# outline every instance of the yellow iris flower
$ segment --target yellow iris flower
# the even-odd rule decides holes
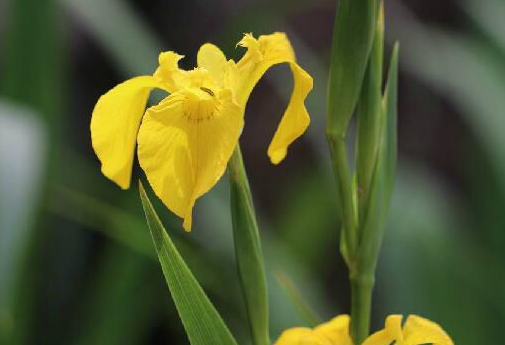
[[[304,133],[310,121],[304,102],[313,85],[312,78],[295,62],[295,54],[285,33],[276,33],[255,38],[249,33],[237,44],[248,49],[238,62],[228,60],[217,46],[207,43],[200,47],[197,57],[197,67],[189,71],[180,69],[177,62],[184,57],[172,51],[160,53],[158,70],[151,76],[142,76],[130,79],[116,86],[99,99],[93,111],[90,128],[93,147],[100,161],[103,174],[124,189],[129,188],[135,147],[136,143],[139,163],[155,193],[171,211],[184,219],[183,227],[189,231],[192,223],[192,210],[196,200],[214,186],[223,174],[243,129],[245,107],[251,91],[262,76],[271,66],[281,63],[288,63],[293,74],[294,86],[290,101],[268,148],[268,154],[272,163],[276,164],[284,159],[289,145]],[[150,92],[155,87],[170,94],[157,105],[145,110]]]
[[[425,344],[442,345],[454,345],[453,341],[439,325],[431,321],[416,315],[410,315],[403,326],[401,325],[402,319],[402,315],[389,315],[386,320],[384,329],[376,332],[368,337],[361,345],[421,345]],[[290,329],[283,332],[274,345],[354,345],[349,335],[349,327],[350,319],[348,315],[340,315],[328,322],[318,326],[313,329],[300,327]]]

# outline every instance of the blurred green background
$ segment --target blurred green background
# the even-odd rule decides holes
[[[198,47],[206,41],[217,43],[231,59],[241,57],[242,50],[234,47],[245,31],[257,34],[286,31],[295,47],[299,63],[313,75],[316,84],[307,101],[313,122],[307,134],[293,146],[286,160],[277,167],[270,164],[265,151],[286,105],[292,82],[287,66],[273,67],[253,92],[246,113],[246,126],[241,141],[256,206],[267,263],[273,339],[286,327],[306,324],[304,310],[292,300],[301,296],[322,321],[349,309],[349,292],[346,268],[338,252],[339,224],[334,187],[324,133],[326,78],[336,1],[324,0],[302,1],[239,1],[11,0],[1,0],[0,5],[0,344],[188,344],[158,265],[141,208],[136,182],[126,193],[102,176],[90,142],[89,126],[92,109],[98,97],[119,82],[133,76],[153,73],[159,51],[172,49],[187,56],[181,65],[191,69]],[[505,63],[505,2],[501,0],[404,0],[386,0],[387,47],[397,38],[401,43],[399,126],[399,167],[390,220],[379,264],[373,315],[373,329],[381,327],[385,316],[394,313],[416,313],[441,323],[457,344],[499,344],[505,319]],[[181,222],[158,203],[156,207],[186,260],[241,344],[247,344],[248,330],[238,284],[231,233],[226,179],[197,203],[193,233],[183,233]],[[134,168],[134,178],[144,178],[140,169]]]

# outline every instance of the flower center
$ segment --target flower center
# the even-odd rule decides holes
[[[218,111],[221,102],[216,98],[214,93],[211,89],[204,87],[199,88],[193,88],[183,91],[184,95],[184,99],[182,103],[182,109],[184,118],[191,122],[199,123],[203,121],[211,120]]]
[[[179,107],[183,117],[188,121],[195,124],[210,120],[219,114],[224,101],[229,100],[231,96],[231,91],[224,88],[215,81],[207,70],[198,67],[190,71],[185,71],[175,76],[174,80],[179,89],[167,98],[171,99],[170,103],[175,104]]]

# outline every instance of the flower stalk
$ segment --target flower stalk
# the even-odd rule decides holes
[[[340,136],[330,131],[327,134],[327,138],[329,145],[338,193],[340,197],[341,212],[341,216],[343,224],[343,237],[346,239],[345,244],[347,253],[353,253],[357,250],[358,240],[356,228],[356,219],[351,184],[351,179],[346,149],[345,136]],[[347,259],[349,265],[353,260]]]
[[[375,269],[377,256],[367,259],[371,251],[368,250],[368,244],[378,248],[382,240],[382,233],[372,239],[364,238],[365,224],[368,212],[372,212],[368,207],[374,175],[378,173],[379,169],[378,162],[384,116],[382,105],[382,75],[384,26],[383,22],[384,18],[383,7],[380,8],[371,52],[357,107],[358,120],[357,125],[356,166],[357,188],[356,192],[359,218],[358,236],[366,244],[360,246],[355,267],[350,268],[351,294],[351,333],[355,343],[359,344],[368,336],[370,325],[370,317],[372,305],[372,296],[375,278]],[[383,232],[382,228],[375,228],[375,231]]]
[[[355,343],[356,344],[361,344],[366,339],[369,334],[371,309],[372,305],[372,295],[374,284],[374,277],[373,273],[367,274],[360,272],[350,272],[351,294],[351,336]]]
[[[375,31],[377,4],[377,0],[341,0],[338,5],[336,19],[334,25],[331,59],[328,87],[326,133],[330,151],[337,188],[340,200],[340,212],[343,225],[343,240],[341,244],[342,252],[350,269],[354,266],[355,258],[359,245],[358,216],[354,200],[355,196],[352,188],[349,161],[347,157],[346,136],[347,130],[358,101],[369,58]]]
[[[337,187],[340,199],[340,211],[342,218],[341,252],[348,266],[351,289],[351,313],[350,334],[355,344],[360,344],[369,336],[375,269],[379,250],[383,235],[383,228],[387,205],[385,195],[389,193],[384,186],[386,178],[384,155],[388,133],[385,129],[387,122],[382,100],[383,26],[383,13],[381,1],[369,1],[363,0],[347,1],[343,0],[339,4],[334,31],[328,95],[327,134]],[[357,129],[355,172],[351,170],[347,156],[346,135],[351,117],[356,110],[358,116]]]

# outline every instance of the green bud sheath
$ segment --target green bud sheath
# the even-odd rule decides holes
[[[358,120],[356,160],[357,188],[359,223],[361,224],[364,219],[367,200],[370,192],[370,186],[378,152],[381,127],[382,103],[382,76],[384,33],[384,14],[382,9],[379,14],[376,31],[368,65],[365,76],[357,109]]]
[[[375,32],[378,4],[378,0],[341,0],[338,5],[336,18],[334,26],[328,92],[327,135],[344,136],[358,100],[370,53]]]

